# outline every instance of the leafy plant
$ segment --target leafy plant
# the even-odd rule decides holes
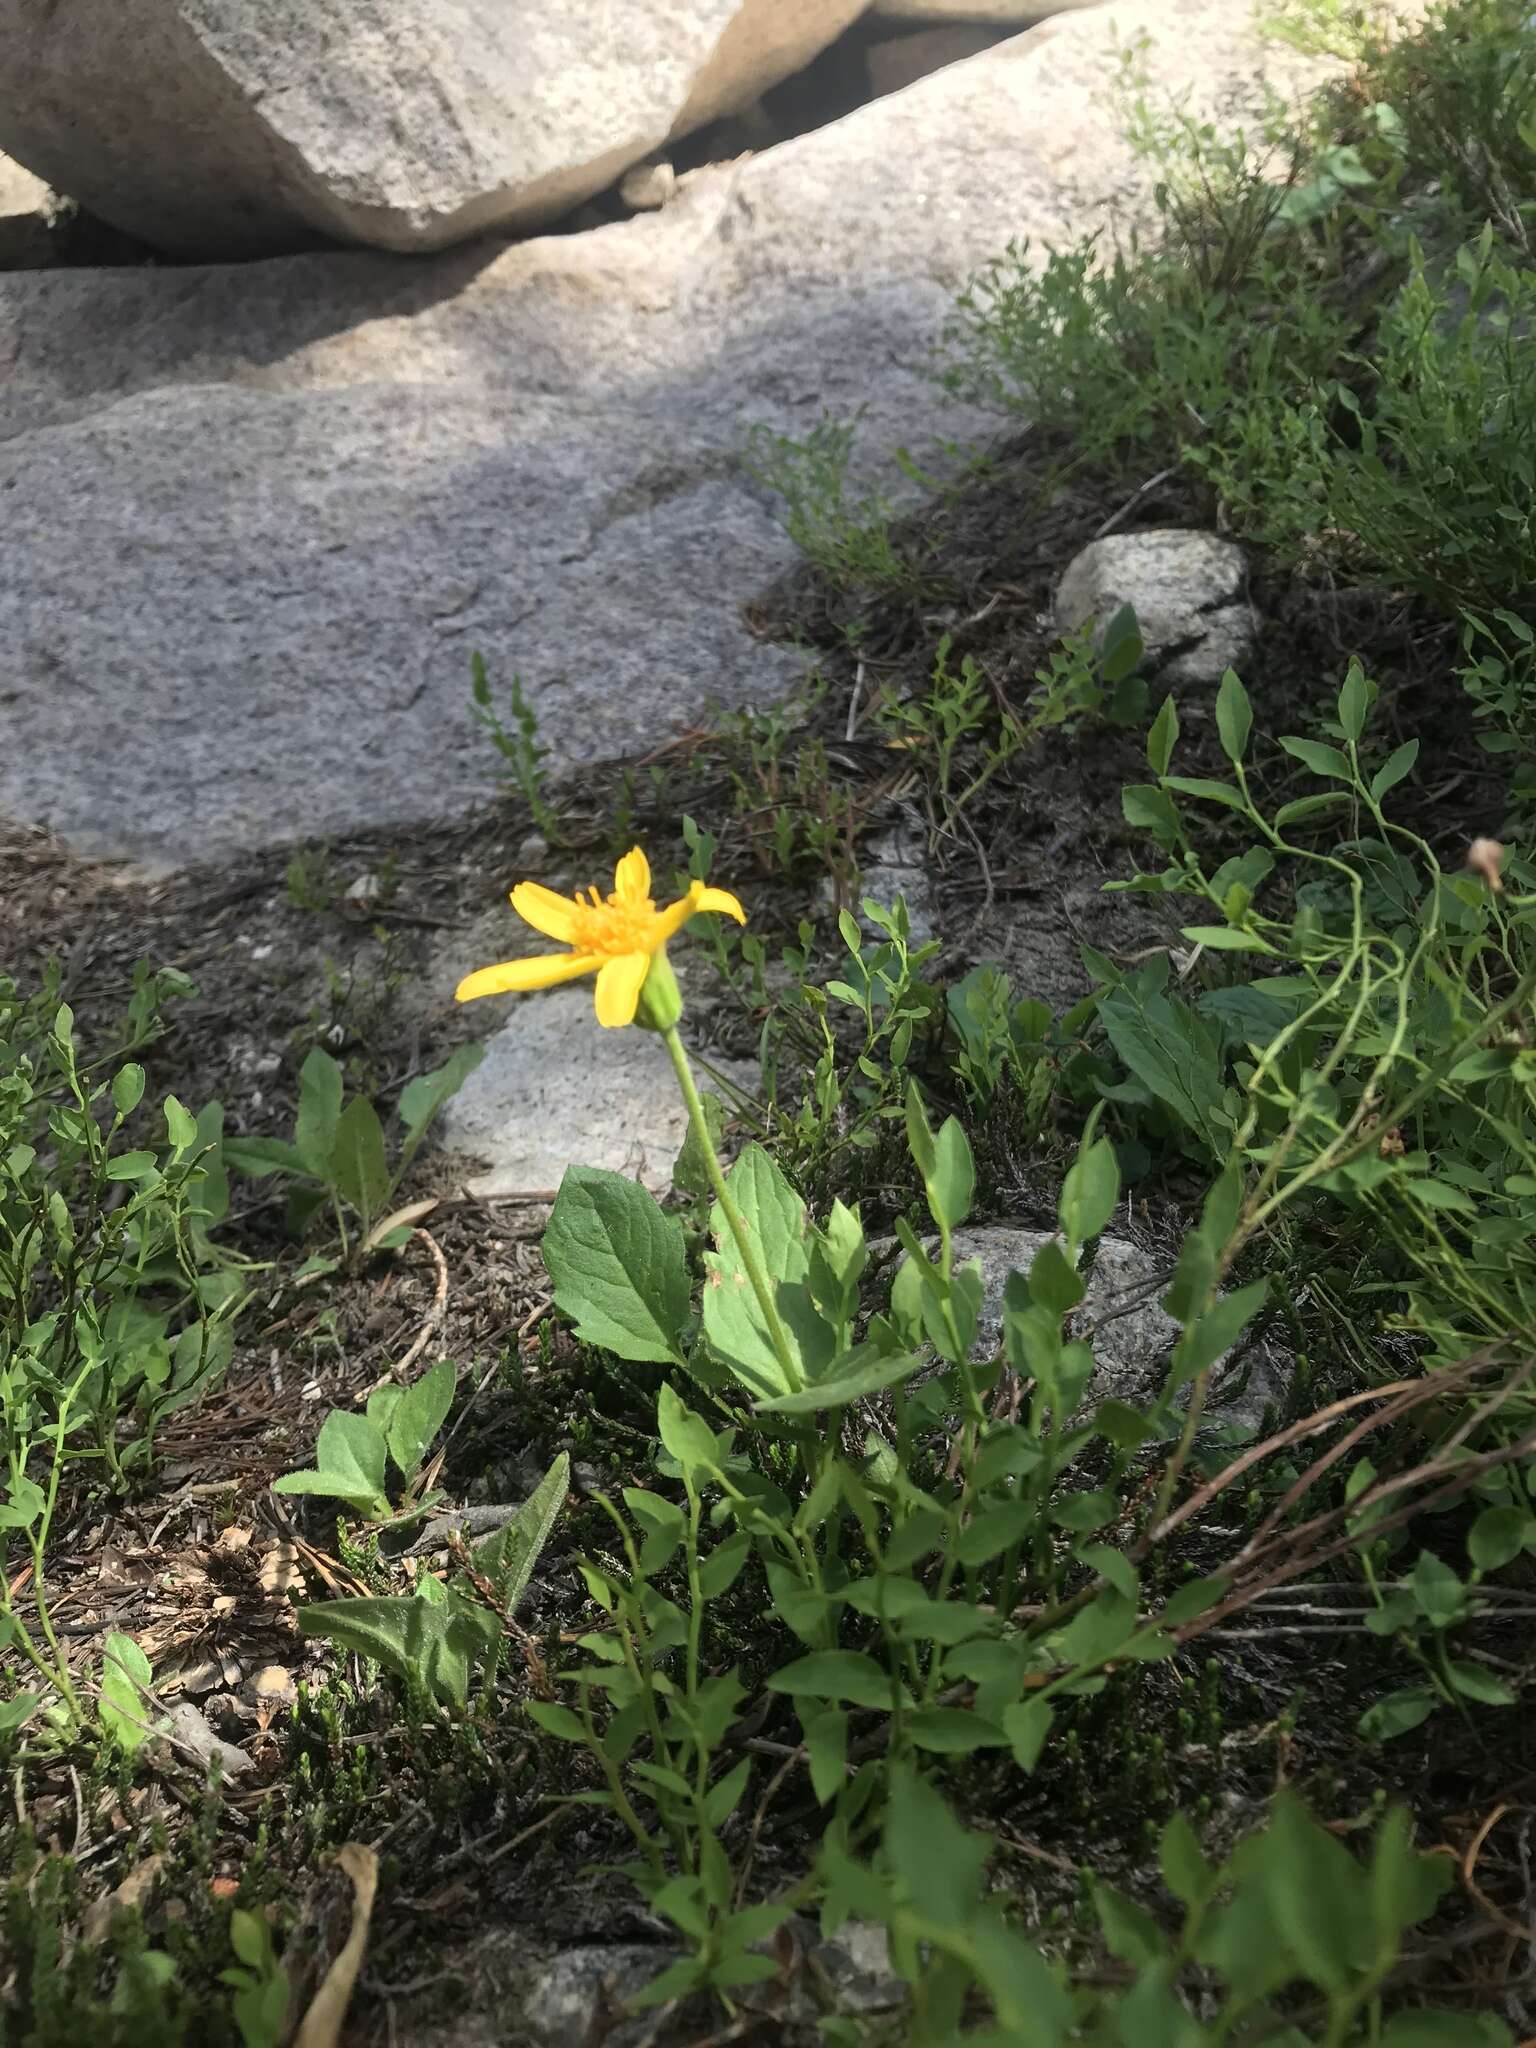
[[[494,708],[484,657],[476,653],[472,660],[472,693],[474,716],[490,735],[492,742],[509,768],[511,781],[530,811],[538,830],[552,847],[563,842],[558,816],[550,799],[546,763],[551,750],[538,742],[538,718],[527,700],[519,676],[512,675],[508,702],[514,731],[510,731]]]
[[[372,1391],[364,1414],[333,1409],[320,1429],[316,1446],[317,1468],[285,1474],[272,1484],[277,1493],[317,1495],[338,1499],[370,1521],[382,1523],[420,1516],[438,1496],[422,1490],[421,1465],[451,1406],[457,1382],[456,1368],[445,1358],[409,1386],[385,1385]],[[386,1467],[392,1463],[405,1483],[404,1501],[398,1512],[391,1504],[386,1487]]]
[[[117,1745],[131,1756],[155,1733],[155,1707],[150,1689],[153,1675],[149,1660],[133,1638],[114,1630],[104,1640],[99,1715],[103,1727]]]
[[[834,588],[866,602],[905,589],[925,587],[924,572],[898,552],[892,537],[893,507],[876,492],[849,500],[849,475],[858,421],[843,423],[826,416],[802,440],[756,425],[749,436],[746,469],[783,501],[785,529],[802,553],[828,578]]]
[[[1183,939],[1213,963],[1259,966],[1259,974],[1225,973],[1193,1001],[1167,997],[1161,961],[1127,978],[1101,959],[1100,1018],[1133,1079],[1107,1088],[1111,1101],[1158,1107],[1214,1162],[1253,1170],[1242,1210],[1246,1234],[1304,1196],[1354,1213],[1401,1256],[1411,1322],[1449,1362],[1489,1340],[1528,1342],[1536,1328],[1536,1278],[1528,1226],[1529,1191],[1536,1189],[1536,1061],[1530,1051],[1536,978],[1536,898],[1527,864],[1516,856],[1487,873],[1446,874],[1428,842],[1392,817],[1386,801],[1415,766],[1416,739],[1377,759],[1366,742],[1375,686],[1352,664],[1325,738],[1285,737],[1279,744],[1320,786],[1268,812],[1256,802],[1247,771],[1253,716],[1243,684],[1230,672],[1219,691],[1216,720],[1233,779],[1189,778],[1168,772],[1179,730],[1175,703],[1167,699],[1147,742],[1156,782],[1124,791],[1125,817],[1164,848],[1169,865],[1119,886],[1197,900],[1220,921],[1184,925]],[[1241,822],[1251,844],[1209,867],[1198,846],[1204,833],[1184,806],[1211,804]],[[1333,847],[1316,846],[1298,828],[1341,817],[1349,835]]]
[[[860,1861],[831,1839],[819,1859],[827,1896],[822,1920],[834,1927],[854,1912],[886,1926],[893,1962],[913,1998],[902,2039],[917,2048],[974,2040],[1015,2048],[1050,2048],[1084,2040],[1119,2048],[1166,2040],[1194,2048],[1237,2040],[1286,2044],[1286,2048],[1509,2048],[1509,2031],[1489,2016],[1414,2009],[1381,2024],[1378,1999],[1406,1935],[1429,1916],[1453,1878],[1444,1858],[1415,1853],[1404,1814],[1388,1815],[1363,1866],[1288,1793],[1277,1799],[1266,1827],[1248,1836],[1222,1866],[1209,1862],[1183,1815],[1163,1830],[1158,1863],[1177,1915],[1172,1933],[1144,1907],[1100,1882],[1091,1887],[1092,1912],[1120,1972],[1109,1982],[1077,1979],[1045,1958],[989,1891],[984,1876],[994,1842],[962,1828],[932,1785],[907,1769],[895,1772],[875,1862]],[[1315,2018],[1299,2025],[1287,2016],[1303,1988]]]
[[[233,1991],[232,2008],[244,2048],[277,2048],[287,2030],[290,1993],[287,1975],[276,1956],[269,1924],[260,1913],[237,1907],[230,1916],[230,1939],[237,1963],[222,1973],[222,1980]]]
[[[486,1697],[494,1686],[507,1631],[568,1495],[570,1459],[562,1452],[531,1495],[504,1526],[463,1552],[463,1564],[444,1579],[421,1572],[413,1595],[336,1599],[297,1609],[300,1630],[382,1666],[425,1701],[460,1712],[466,1710],[471,1681],[478,1670]]]
[[[398,1099],[400,1138],[392,1165],[387,1151],[384,1124],[372,1101],[360,1093],[347,1100],[343,1068],[321,1047],[312,1048],[300,1070],[297,1118],[293,1141],[235,1136],[224,1141],[223,1157],[230,1166],[258,1179],[279,1171],[301,1183],[290,1198],[289,1217],[294,1228],[303,1228],[328,1199],[345,1258],[398,1244],[409,1231],[390,1214],[392,1202],[435,1116],[481,1062],[485,1047],[471,1042],[456,1049],[442,1067],[409,1081]],[[355,1246],[347,1225],[349,1215],[357,1235]]]

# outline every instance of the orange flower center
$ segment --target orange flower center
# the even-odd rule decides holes
[[[577,895],[571,944],[575,952],[607,958],[652,952],[656,914],[654,903],[649,897],[640,901],[623,902],[614,894],[603,900],[595,888],[588,890],[588,901]]]

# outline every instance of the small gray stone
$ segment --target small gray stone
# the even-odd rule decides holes
[[[254,1760],[242,1749],[223,1740],[215,1733],[202,1711],[192,1701],[182,1700],[171,1710],[167,1735],[175,1748],[205,1767],[217,1761],[224,1779],[236,1778],[256,1768]]]
[[[1174,684],[1216,684],[1228,667],[1241,668],[1252,648],[1258,622],[1246,594],[1247,568],[1243,549],[1212,534],[1186,530],[1152,530],[1111,536],[1091,543],[1076,556],[1062,575],[1055,599],[1055,624],[1063,634],[1093,621],[1102,629],[1124,604],[1134,607],[1145,647],[1143,672]]]
[[[674,167],[669,161],[661,160],[635,166],[620,180],[619,197],[624,205],[636,211],[658,211],[671,200],[677,190],[677,175]]]
[[[1170,1262],[1125,1239],[1105,1235],[1093,1248],[1084,1297],[1069,1321],[1069,1333],[1091,1344],[1096,1366],[1087,1391],[1090,1402],[1112,1398],[1143,1409],[1158,1397],[1180,1326],[1160,1304],[1172,1277]],[[1210,1420],[1250,1434],[1262,1426],[1266,1413],[1283,1403],[1289,1386],[1290,1361],[1266,1344],[1250,1352],[1239,1345],[1213,1367],[1205,1408]],[[979,1322],[980,1345],[992,1349],[1001,1337],[1005,1285],[1012,1270],[1025,1272],[1052,1233],[981,1224],[954,1233],[955,1257],[981,1259],[984,1293]]]
[[[687,1119],[670,1062],[658,1037],[641,1029],[604,1029],[595,1022],[591,984],[581,983],[533,994],[483,1000],[509,1005],[507,1020],[486,1042],[486,1058],[443,1111],[439,1132],[446,1148],[480,1159],[483,1169],[468,1181],[471,1192],[484,1196],[552,1192],[570,1165],[601,1167],[633,1176],[660,1193],[670,1185],[671,1169],[686,1135]],[[755,1087],[757,1076],[749,1067],[719,1063],[731,1079],[744,1088]]]
[[[628,2048],[644,2039],[650,2020],[644,2017],[625,2023],[622,2018],[624,2001],[642,1990],[676,1959],[676,1951],[636,1944],[599,1944],[570,1950],[549,1960],[535,1980],[517,2017],[523,2031],[511,2037],[537,2044],[537,2048],[592,2048],[599,2040],[605,2048]]]
[[[839,2013],[867,2013],[899,2009],[907,1999],[907,1988],[892,1966],[887,1931],[878,1924],[855,1920],[846,1922],[829,1941],[817,1944],[810,1951],[811,1960],[826,1979]]]
[[[860,904],[867,897],[883,909],[893,908],[898,896],[905,902],[909,922],[911,947],[915,950],[936,936],[937,909],[923,832],[913,819],[903,818],[867,845],[859,888]],[[883,937],[862,913],[860,921],[872,937]]]

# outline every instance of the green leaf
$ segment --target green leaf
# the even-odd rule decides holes
[[[1420,741],[1416,738],[1405,742],[1396,749],[1371,779],[1370,790],[1372,798],[1379,803],[1383,796],[1406,777],[1412,770],[1418,757]]]
[[[884,1838],[886,1858],[892,1874],[920,1918],[937,1928],[965,1927],[972,1919],[981,1894],[983,1873],[993,1845],[988,1837],[967,1833],[955,1819],[934,1787],[908,1766],[892,1768]]]
[[[1235,764],[1242,763],[1252,727],[1252,709],[1246,690],[1234,671],[1229,668],[1224,675],[1217,694],[1216,715],[1218,733],[1224,753]]]
[[[859,1652],[827,1650],[811,1653],[791,1662],[766,1680],[769,1691],[887,1711],[891,1711],[895,1689],[891,1676],[871,1656]]]
[[[328,1052],[318,1045],[310,1050],[301,1069],[294,1147],[305,1170],[318,1179],[331,1179],[344,1093],[343,1070]]]
[[[1512,2037],[1502,2021],[1492,2015],[1427,2008],[1398,2013],[1390,2019],[1380,2037],[1380,2048],[1511,2048]]]
[[[683,1363],[679,1337],[690,1311],[682,1223],[664,1213],[649,1192],[619,1174],[600,1169],[573,1166],[566,1171],[541,1246],[557,1306],[573,1321],[580,1339],[630,1362]]]
[[[816,1310],[810,1286],[810,1247],[805,1205],[768,1153],[755,1143],[743,1148],[726,1183],[774,1295],[774,1303],[804,1384],[818,1379],[833,1358],[836,1334]],[[734,1238],[718,1202],[711,1211],[710,1231],[718,1249],[706,1254],[702,1312],[703,1330],[711,1351],[756,1399],[774,1399],[796,1391],[780,1362]]]
[[[1232,784],[1207,778],[1168,776],[1164,778],[1164,786],[1181,794],[1201,800],[1211,801],[1232,810],[1246,813],[1247,805],[1240,791]]]
[[[709,1195],[713,1185],[707,1152],[694,1123],[690,1117],[684,1140],[672,1170],[672,1183],[679,1191],[701,1198]],[[709,1141],[718,1154],[723,1137],[726,1118],[725,1106],[718,1095],[708,1090],[701,1092],[700,1100]]]
[[[826,1378],[799,1392],[755,1402],[755,1412],[798,1415],[847,1406],[885,1388],[910,1378],[918,1369],[919,1360],[907,1354],[888,1355],[872,1345],[862,1345],[834,1360]]]
[[[1481,1571],[1496,1570],[1512,1561],[1527,1545],[1528,1538],[1536,1538],[1536,1518],[1521,1509],[1494,1506],[1485,1509],[1479,1514],[1468,1535],[1468,1549],[1471,1562]]]
[[[1456,1691],[1463,1696],[1486,1706],[1511,1706],[1517,1704],[1517,1695],[1510,1686],[1480,1665],[1465,1660],[1447,1659],[1446,1669]]]
[[[1348,791],[1332,791],[1308,796],[1286,804],[1275,814],[1274,823],[1277,828],[1283,829],[1352,800]]]
[[[296,1147],[285,1141],[261,1137],[235,1137],[226,1138],[223,1145],[223,1156],[226,1165],[253,1178],[262,1178],[274,1172],[305,1173],[306,1169]]]
[[[1164,700],[1149,730],[1146,747],[1148,761],[1154,776],[1165,777],[1179,734],[1179,721],[1174,697],[1170,694]]]
[[[714,1434],[703,1419],[688,1408],[671,1384],[664,1384],[660,1390],[657,1411],[658,1429],[663,1445],[691,1479],[699,1475],[712,1476],[719,1468],[719,1451]]]
[[[158,1173],[158,1162],[155,1153],[140,1150],[116,1155],[107,1164],[104,1177],[110,1181],[131,1181],[144,1179]]]
[[[319,1494],[339,1498],[376,1517],[389,1513],[385,1488],[386,1440],[383,1432],[364,1416],[333,1409],[320,1430],[316,1448],[317,1469],[287,1474],[274,1482],[272,1491],[283,1494]]]
[[[699,1595],[706,1601],[721,1597],[735,1582],[751,1553],[751,1539],[747,1531],[739,1531],[719,1545],[704,1558],[698,1570]]]
[[[974,1201],[975,1177],[973,1157],[968,1139],[958,1120],[951,1115],[943,1124],[935,1137],[932,1169],[924,1177],[930,1212],[940,1229],[954,1230],[962,1224],[970,1213]]]
[[[1441,1702],[1435,1692],[1426,1686],[1399,1689],[1377,1701],[1360,1716],[1357,1725],[1360,1734],[1371,1741],[1384,1742],[1415,1729],[1436,1710]]]
[[[1054,1720],[1055,1711],[1051,1704],[1042,1700],[1028,1700],[1010,1705],[1003,1713],[1002,1724],[1012,1747],[1015,1760],[1021,1770],[1028,1774],[1034,1770]]]
[[[391,1184],[380,1120],[370,1100],[359,1095],[345,1108],[337,1124],[327,1177],[345,1202],[351,1206],[367,1230],[388,1199]]]
[[[1112,1141],[1100,1138],[1081,1148],[1064,1179],[1058,1212],[1066,1238],[1079,1247],[1098,1236],[1110,1221],[1120,1196],[1120,1172]]]
[[[705,1817],[709,1826],[717,1830],[723,1826],[735,1810],[747,1788],[753,1761],[749,1757],[742,1760],[727,1774],[710,1787],[705,1802]]]
[[[904,1103],[904,1117],[909,1149],[921,1177],[926,1181],[933,1171],[935,1159],[934,1139],[921,1094],[915,1082],[908,1080]]]
[[[1143,637],[1134,607],[1127,603],[1121,605],[1109,619],[1100,637],[1099,662],[1101,675],[1106,683],[1113,685],[1123,681],[1133,673],[1141,661],[1145,650]]]
[[[1358,660],[1351,660],[1338,700],[1338,713],[1339,723],[1348,739],[1353,742],[1358,742],[1364,730],[1375,688],[1367,681]]]
[[[386,1430],[387,1449],[404,1478],[411,1480],[450,1409],[457,1382],[456,1367],[445,1358],[400,1393],[400,1398],[392,1406]]]
[[[1284,750],[1315,773],[1332,779],[1352,782],[1355,777],[1347,756],[1336,747],[1295,737],[1282,737],[1279,743]]]
[[[397,1176],[403,1175],[437,1113],[459,1090],[485,1057],[485,1046],[479,1042],[471,1042],[458,1047],[441,1067],[430,1073],[416,1077],[401,1092],[398,1108],[404,1131]]]
[[[163,1110],[170,1145],[178,1154],[197,1144],[198,1136],[197,1122],[174,1095],[169,1095],[164,1099]]]
[[[1215,1364],[1233,1345],[1268,1297],[1269,1282],[1266,1278],[1220,1297],[1200,1319],[1186,1329],[1176,1348],[1173,1363],[1173,1378],[1178,1383],[1191,1379]]]
[[[1191,1008],[1154,990],[1144,991],[1126,984],[1098,996],[1098,1013],[1115,1052],[1134,1076],[1218,1157],[1223,1156],[1230,1141],[1230,1120],[1224,1106],[1222,1042],[1217,1029]]]
[[[1010,1739],[998,1725],[968,1710],[951,1707],[934,1706],[917,1710],[908,1719],[905,1729],[916,1748],[942,1755],[968,1755],[984,1748],[1008,1747]]]
[[[112,1630],[104,1639],[99,1713],[103,1726],[120,1748],[131,1755],[153,1734],[154,1707],[146,1692],[153,1679],[149,1660],[131,1636]]]
[[[472,1668],[490,1654],[501,1632],[494,1616],[446,1591],[441,1600],[381,1597],[337,1600],[296,1609],[302,1634],[325,1637],[346,1651],[379,1663],[403,1681],[418,1683],[442,1704],[464,1711]]]
[[[802,1714],[802,1728],[814,1795],[820,1804],[827,1804],[841,1792],[846,1781],[848,1716],[841,1708],[828,1708],[808,1716]]]
[[[1228,926],[1199,925],[1182,928],[1182,937],[1208,950],[1254,953],[1269,955],[1275,954],[1279,950],[1253,933]]]
[[[1096,1881],[1093,1885],[1094,1904],[1107,1947],[1118,1960],[1138,1968],[1148,1968],[1163,1959],[1167,1945],[1155,1919],[1141,1906],[1107,1884]]]
[[[1326,1992],[1343,1991],[1364,1959],[1356,1953],[1366,1935],[1364,1875],[1345,1847],[1313,1821],[1292,1795],[1282,1793],[1275,1801],[1257,1869],[1276,1934],[1287,1944],[1308,1979]]]
[[[1180,831],[1179,815],[1172,801],[1163,789],[1155,785],[1125,785],[1121,791],[1122,813],[1127,823],[1135,829],[1148,831],[1162,843],[1171,844],[1177,841]]]
[[[126,1117],[137,1107],[143,1096],[146,1084],[145,1070],[140,1064],[130,1062],[122,1067],[113,1078],[112,1093],[114,1105],[120,1115]]]
[[[1183,1813],[1176,1811],[1164,1827],[1159,1842],[1159,1864],[1166,1884],[1175,1897],[1188,1907],[1202,1904],[1213,1888],[1217,1875],[1203,1853],[1189,1821]]]
[[[1230,1581],[1218,1575],[1193,1580],[1180,1587],[1170,1596],[1158,1618],[1161,1626],[1176,1627],[1205,1613],[1226,1594]]]
[[[508,1613],[516,1611],[569,1493],[569,1454],[562,1451],[512,1519],[473,1548],[476,1568],[491,1581]]]

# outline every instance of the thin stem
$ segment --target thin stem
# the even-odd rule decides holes
[[[697,1140],[703,1152],[712,1187],[735,1243],[765,1322],[766,1329],[790,1391],[803,1389],[804,1379],[777,1310],[767,1276],[738,1209],[728,1189],[686,1053],[674,1025],[662,1032]]]

